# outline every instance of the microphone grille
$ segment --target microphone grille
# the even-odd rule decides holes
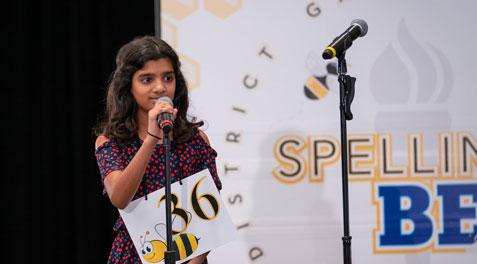
[[[360,19],[354,19],[351,23],[351,25],[356,25],[360,27],[361,31],[360,37],[362,37],[366,35],[368,30],[368,26],[366,22],[364,20]]]
[[[159,98],[158,101],[158,102],[160,101],[170,104],[172,106],[173,106],[173,102],[171,98],[167,96],[163,96]]]

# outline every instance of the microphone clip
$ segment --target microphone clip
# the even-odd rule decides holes
[[[343,111],[344,116],[346,120],[353,120],[353,115],[351,111],[351,105],[354,98],[355,90],[355,86],[356,78],[351,76],[347,75],[347,69],[345,56],[345,52],[344,52],[338,56],[338,79],[340,87],[340,107]]]

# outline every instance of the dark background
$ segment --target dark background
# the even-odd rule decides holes
[[[107,198],[102,195],[102,188],[94,154],[94,138],[92,130],[104,106],[105,87],[114,68],[115,55],[120,46],[137,35],[154,34],[154,0],[126,1],[100,0],[63,0],[11,1],[2,1],[1,24],[2,29],[1,118],[1,149],[2,153],[1,192],[1,239],[4,245],[0,257],[0,263],[105,263],[110,249],[112,238],[112,226],[117,214]]]

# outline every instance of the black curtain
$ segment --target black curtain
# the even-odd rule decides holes
[[[119,46],[139,35],[154,34],[154,1],[70,0],[31,1],[15,0],[2,2],[2,74],[1,133],[2,169],[1,183],[2,187],[1,238],[4,245],[0,259],[1,263],[105,263],[112,242],[112,225],[118,214],[102,194],[102,188],[94,154],[94,139],[92,128],[104,106],[105,88],[114,66],[114,58]]]

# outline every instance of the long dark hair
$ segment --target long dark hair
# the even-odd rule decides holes
[[[116,57],[116,68],[108,86],[106,100],[106,109],[102,121],[99,122],[95,130],[96,136],[103,135],[112,140],[122,142],[126,142],[137,136],[138,122],[136,115],[137,105],[131,93],[131,89],[132,79],[135,72],[143,68],[148,61],[164,58],[168,58],[172,64],[176,80],[176,85],[175,94],[173,99],[174,107],[178,109],[173,128],[173,137],[175,142],[180,143],[184,142],[190,139],[195,128],[203,125],[202,121],[196,123],[194,117],[190,121],[186,118],[189,105],[188,88],[184,77],[180,69],[181,64],[177,55],[173,48],[164,41],[158,38],[151,36],[142,36],[134,39],[120,48]]]

